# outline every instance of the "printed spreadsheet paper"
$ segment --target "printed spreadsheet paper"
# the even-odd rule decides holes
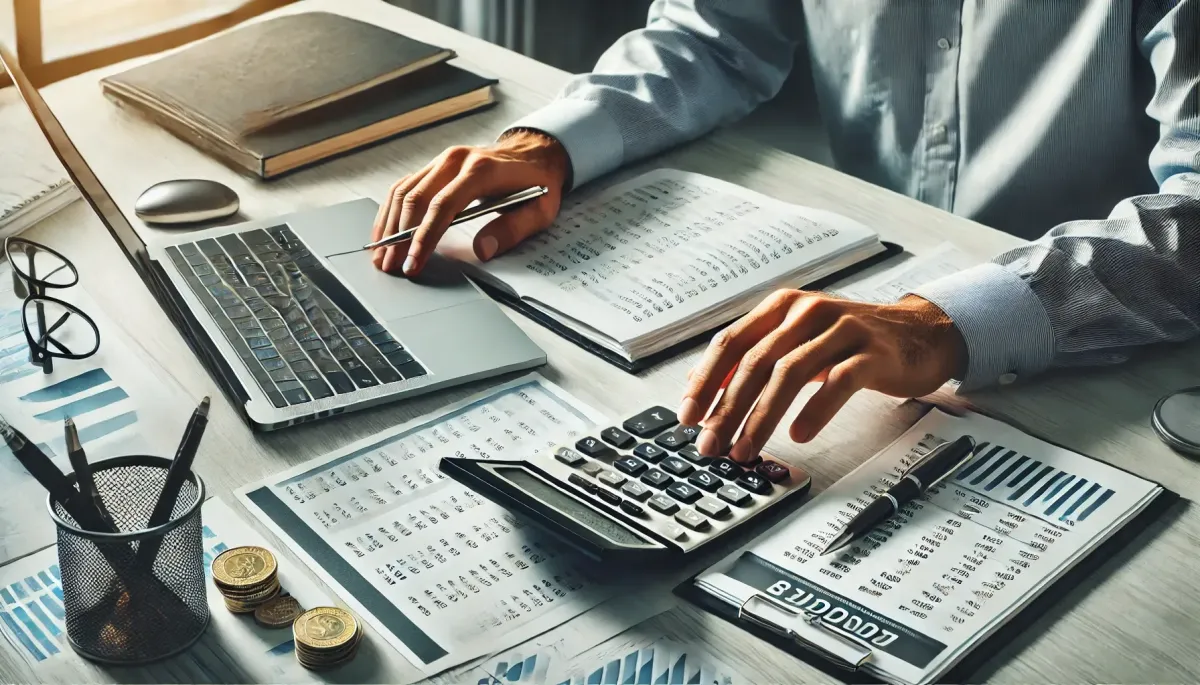
[[[239,490],[249,509],[265,522],[335,588],[350,607],[361,615],[415,666],[430,675],[478,657],[515,646],[591,608],[620,591],[613,581],[599,581],[590,562],[521,522],[505,510],[445,476],[437,467],[441,457],[458,455],[485,459],[530,457],[562,441],[572,441],[604,420],[604,416],[533,373],[425,417],[382,433]]]
[[[100,333],[100,345],[95,355],[81,360],[55,359],[51,375],[29,362],[29,350],[22,325],[22,299],[15,297],[10,264],[0,262],[0,413],[46,453],[65,474],[71,471],[64,444],[63,419],[73,417],[89,462],[131,454],[171,455],[195,403],[89,296],[81,284],[52,294],[75,305],[93,319]],[[0,444],[0,563],[39,550],[54,542],[54,528],[47,513],[45,492],[23,468],[5,445]],[[58,336],[70,338],[70,330],[60,328]]]
[[[825,491],[765,537],[697,578],[700,588],[738,605],[757,592],[821,617],[824,623],[854,635],[873,653],[865,668],[891,682],[920,683],[935,679],[1098,544],[1145,507],[1162,490],[1160,486],[1103,463],[1038,440],[1013,427],[978,414],[956,417],[935,408],[898,440]],[[965,434],[974,436],[978,447],[972,459],[923,499],[911,503],[875,532],[843,552],[823,557],[818,554],[856,512],[885,491],[927,449]]]

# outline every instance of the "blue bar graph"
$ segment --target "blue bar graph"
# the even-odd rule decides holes
[[[63,400],[96,387],[112,380],[107,372],[101,368],[96,368],[58,382],[50,386],[29,393],[19,398],[21,401],[39,403]]]

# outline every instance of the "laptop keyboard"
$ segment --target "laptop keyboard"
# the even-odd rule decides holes
[[[287,226],[276,226],[168,247],[166,251],[187,282],[274,406],[284,407],[422,376],[427,373],[331,272],[327,270]]]

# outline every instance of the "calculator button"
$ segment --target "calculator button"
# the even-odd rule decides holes
[[[613,465],[616,469],[632,476],[638,476],[647,469],[646,464],[635,458],[631,457],[625,457],[615,461]]]
[[[560,447],[555,453],[555,457],[561,462],[571,466],[576,466],[586,461],[584,457],[577,452],[567,447]]]
[[[639,505],[633,502],[625,500],[620,503],[620,508],[627,513],[633,516],[640,517],[645,517],[645,510]]]
[[[715,475],[706,471],[697,471],[688,478],[689,483],[709,492],[714,492],[723,485],[722,481]]]
[[[675,514],[675,520],[684,525],[694,530],[703,530],[709,527],[709,521],[703,516],[695,511],[690,509],[684,509]]]
[[[587,456],[595,458],[599,456],[611,453],[613,450],[596,438],[587,436],[577,441],[575,446],[577,450]]]
[[[588,475],[593,476],[597,475],[603,468],[601,464],[593,461],[586,461],[578,466],[579,469]]]
[[[641,481],[651,486],[661,490],[673,482],[672,478],[663,472],[656,469],[651,469],[641,476]]]
[[[778,483],[788,478],[790,474],[788,469],[784,466],[774,461],[764,460],[755,467],[755,471],[774,483]]]
[[[748,493],[734,485],[725,485],[717,490],[717,494],[719,498],[736,506],[742,507],[749,505],[752,499]]]
[[[754,471],[746,471],[736,482],[736,484],[747,490],[757,494],[764,495],[770,493],[772,489],[771,482],[764,476]]]
[[[613,488],[620,488],[628,480],[623,476],[610,470],[603,470],[597,475],[597,480],[606,485]]]
[[[744,473],[745,469],[732,460],[726,457],[722,457],[712,462],[709,466],[709,470],[721,476],[726,479],[733,480],[739,477]]]
[[[618,495],[608,490],[598,488],[594,494],[610,505],[617,506],[624,500]]]
[[[694,467],[683,459],[676,456],[672,456],[665,459],[660,465],[663,470],[673,475],[680,477],[685,477],[694,471]]]
[[[666,492],[672,497],[686,504],[690,504],[698,499],[702,496],[700,491],[695,487],[686,483],[677,481],[666,488]]]
[[[667,536],[677,541],[682,541],[687,539],[687,533],[684,528],[673,523],[670,523],[665,526]]]
[[[708,497],[704,497],[695,504],[696,509],[708,516],[715,519],[721,519],[727,517],[730,513],[729,507],[723,503]]]
[[[656,511],[665,515],[671,515],[680,509],[678,503],[671,499],[660,493],[655,495],[648,500],[648,505]]]
[[[654,406],[632,417],[623,422],[623,429],[641,438],[648,438],[676,424],[677,419],[673,411],[661,406]]]
[[[579,487],[588,492],[593,494],[597,492],[599,488],[595,484],[576,473],[571,473],[568,479],[568,482]]]
[[[673,451],[677,450],[685,445],[690,444],[695,440],[699,433],[699,426],[678,426],[672,430],[662,434],[655,438],[655,444],[668,450]]]
[[[601,438],[606,442],[620,449],[626,449],[634,444],[636,441],[634,437],[628,433],[616,427],[610,427],[601,432]]]
[[[697,448],[693,445],[686,445],[678,451],[679,455],[701,467],[709,465],[714,460],[710,457],[701,456]]]
[[[640,443],[633,450],[633,454],[650,463],[657,463],[668,453],[660,447],[649,443]]]
[[[620,489],[623,494],[637,501],[644,501],[650,497],[651,491],[644,485],[636,481],[629,481]]]

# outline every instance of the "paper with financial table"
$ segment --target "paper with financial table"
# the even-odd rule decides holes
[[[766,598],[770,614],[780,616],[769,604],[799,611],[819,621],[797,627],[801,638],[808,637],[849,654],[868,652],[864,668],[890,682],[921,683],[936,679],[1090,551],[1148,505],[1163,489],[1158,485],[1098,461],[1038,440],[1011,426],[977,414],[958,417],[934,409],[889,447],[831,486],[768,535],[696,578],[697,588],[736,608],[756,596]],[[885,492],[916,459],[937,444],[967,434],[977,439],[976,453],[961,469],[846,551],[822,557],[819,553],[853,515]]]
[[[417,419],[239,490],[246,504],[338,591],[343,599],[422,672],[431,675],[474,658],[510,648],[572,618],[621,591],[618,579],[596,577],[591,564],[484,498],[444,476],[437,467],[441,457],[451,455],[491,458],[535,454],[563,440],[574,440],[605,417],[537,375],[531,374],[456,404],[432,416]],[[607,625],[618,631],[630,626]]]

